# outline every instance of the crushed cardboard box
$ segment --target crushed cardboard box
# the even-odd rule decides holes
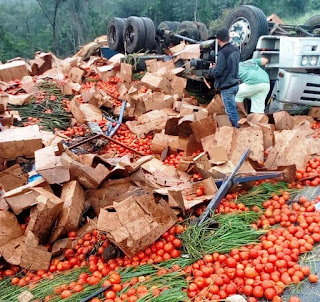
[[[20,214],[23,211],[31,207],[37,203],[36,197],[40,194],[32,188],[39,186],[44,186],[44,187],[47,191],[52,192],[52,191],[50,187],[45,181],[42,177],[41,178],[25,185],[12,190],[5,193],[4,198],[6,202],[12,210],[16,215]]]
[[[70,179],[69,167],[71,159],[68,158],[67,154],[63,153],[58,155],[56,155],[57,150],[56,146],[50,146],[40,149],[35,152],[35,167],[37,172],[50,184],[60,184],[69,181]]]
[[[107,238],[123,251],[127,256],[132,257],[155,241],[177,221],[177,217],[166,202],[161,200],[157,203],[152,195],[144,195],[142,196],[133,196],[124,200],[119,203],[115,203],[112,207],[101,209],[97,225],[99,230],[107,233]]]
[[[39,130],[39,126],[35,125],[21,128],[16,128],[8,129],[0,133],[0,150],[1,158],[9,160],[12,160],[20,156],[30,157],[34,157],[34,152],[37,150],[42,148],[42,142],[41,135]]]
[[[289,113],[285,111],[281,111],[273,114],[273,116],[275,124],[275,129],[278,130],[290,130],[294,128],[294,122],[293,117],[288,114]]]
[[[47,243],[53,229],[56,221],[62,209],[63,205],[63,200],[51,193],[42,188],[33,188],[33,190],[39,194],[36,198],[37,202],[37,205],[30,209],[30,220],[27,227],[26,232],[30,231],[39,239],[39,243]]]
[[[0,211],[0,248],[8,243],[13,239],[17,238],[23,235],[22,230],[18,221],[15,215],[14,214],[7,211]]]
[[[215,134],[217,128],[217,124],[215,120],[214,121],[211,117],[208,117],[201,119],[194,122],[190,125],[193,132],[193,134],[196,140],[199,142],[204,138],[211,135]]]
[[[84,209],[85,203],[85,194],[83,190],[80,186],[77,181],[72,181],[64,184],[62,189],[61,198],[63,201],[63,207],[59,215],[54,232],[50,240],[52,242],[60,238],[64,235],[71,231],[78,229],[80,221],[81,216]]]
[[[99,164],[94,168],[89,166],[83,165],[75,161],[73,161],[70,166],[70,173],[74,180],[75,179],[84,187],[88,189],[97,189],[103,181],[107,178],[110,173],[110,171],[103,164]]]
[[[26,184],[28,180],[28,176],[23,172],[19,164],[16,164],[1,172],[0,173],[0,186],[7,192],[24,185]]]
[[[0,64],[0,81],[8,82],[12,80],[16,80],[16,79],[20,80],[25,76],[29,75],[27,65],[24,61],[20,60],[18,60],[10,63],[2,64]]]

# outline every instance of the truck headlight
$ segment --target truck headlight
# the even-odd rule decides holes
[[[302,59],[301,64],[302,66],[306,66],[309,62],[309,60],[307,56],[303,56]]]
[[[310,65],[312,65],[313,66],[317,64],[318,58],[317,56],[312,56],[310,60]]]

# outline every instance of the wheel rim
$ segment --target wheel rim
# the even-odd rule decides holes
[[[245,47],[248,43],[251,37],[251,27],[249,22],[246,18],[240,17],[235,20],[231,25],[229,29],[230,36],[233,44],[237,45],[239,47]]]
[[[109,29],[108,36],[108,40],[109,40],[111,44],[115,44],[116,42],[116,30],[115,26],[111,26]]]
[[[132,44],[134,40],[135,34],[134,35],[134,30],[132,26],[133,25],[129,25],[126,30],[125,37],[126,42]]]

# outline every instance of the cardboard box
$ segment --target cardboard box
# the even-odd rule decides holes
[[[215,183],[213,178],[211,177],[201,181],[192,184],[190,187],[183,190],[182,193],[184,201],[185,209],[189,209],[207,200],[211,200],[217,192],[218,190]],[[202,196],[198,196],[197,197],[196,192],[198,188],[203,188],[204,190],[204,195]]]
[[[211,102],[208,104],[206,108],[210,116],[218,115],[219,114],[224,114],[225,112],[224,105],[221,97],[218,93],[217,95],[215,95]]]
[[[37,172],[50,184],[60,184],[66,182],[70,180],[70,176],[69,169],[70,164],[67,158],[69,157],[65,154],[60,155],[62,156],[57,156],[55,153],[57,149],[56,146],[48,146],[48,147],[35,151],[35,167]]]
[[[294,128],[294,121],[292,116],[290,116],[288,112],[284,111],[280,111],[273,114],[273,116],[275,124],[275,129],[278,130],[290,130]]]
[[[75,91],[76,92],[80,92],[81,88],[81,85],[78,83],[74,83],[69,79],[65,79],[67,80],[62,81],[60,88],[63,95],[73,95]]]
[[[68,75],[71,80],[76,83],[82,84],[82,79],[85,73],[85,71],[79,68],[75,67],[73,67],[70,71]]]
[[[0,150],[1,158],[9,160],[12,160],[20,156],[33,157],[35,151],[42,148],[42,142],[41,135],[39,130],[39,126],[35,125],[21,128],[16,128],[8,129],[0,133]]]
[[[193,158],[193,160],[197,167],[204,170],[209,170],[211,168],[211,164],[210,163],[207,154],[204,152],[200,153],[200,154]]]
[[[46,250],[39,247],[40,246],[36,247],[30,246],[26,244],[25,248],[21,256],[20,266],[26,269],[31,270],[48,270],[49,267],[52,254]]]
[[[284,130],[280,132],[275,132],[275,146],[270,149],[268,157],[265,163],[265,167],[269,170],[277,170],[278,167],[282,166],[282,167],[286,166],[295,165],[297,169],[305,169],[307,165],[311,153],[307,138],[305,137],[304,133],[297,130]]]
[[[234,127],[230,127],[224,126],[225,127],[218,128],[216,133],[215,135],[216,145],[221,146],[223,146],[227,152],[228,157],[230,156],[232,151],[234,147],[235,141],[236,130]]]
[[[52,242],[60,238],[65,235],[69,232],[78,229],[82,213],[84,209],[85,199],[85,194],[80,186],[77,181],[72,181],[64,184],[62,189],[61,198],[63,201],[63,207],[59,215],[55,229],[55,230],[50,240]]]
[[[180,114],[181,118],[182,116],[194,114],[197,121],[207,117],[208,116],[208,112],[207,109],[197,106],[190,105],[186,103],[182,103],[180,109]]]
[[[21,86],[24,91],[29,94],[33,94],[38,92],[39,90],[35,82],[31,76],[26,76],[22,78],[21,82]]]
[[[115,203],[113,207],[109,207],[102,209],[98,218],[98,229],[107,233],[107,238],[123,251],[128,257],[132,257],[142,250],[149,246],[154,242],[166,231],[178,221],[176,216],[165,201],[161,200],[157,203],[152,195],[144,195],[142,196],[136,196],[128,198],[119,203]]]
[[[163,92],[169,94],[171,93],[171,86],[170,82],[168,78],[162,75],[159,75],[155,73],[151,73],[147,72],[143,77],[141,80],[142,83],[146,85],[153,90]]]
[[[224,146],[220,146],[216,145],[218,146],[212,146],[209,151],[210,163],[217,165],[223,164],[224,163],[228,161],[228,157],[227,152]]]
[[[160,110],[164,108],[172,108],[173,104],[173,99],[171,95],[167,95],[161,92],[153,92],[153,94],[150,90],[147,95],[148,96],[147,98],[141,97],[142,102],[143,101],[146,111],[156,110]]]
[[[219,114],[221,115],[217,115],[216,114],[215,119],[217,123],[219,128],[226,127],[232,127],[232,123],[230,122],[229,117],[225,114]]]
[[[202,139],[208,136],[215,134],[217,128],[217,124],[215,120],[214,121],[211,117],[207,117],[207,118],[202,119],[194,122],[190,125],[193,132],[195,138],[198,142]]]
[[[88,189],[97,189],[103,181],[107,178],[110,173],[110,172],[103,164],[99,164],[94,168],[89,166],[81,165],[81,164],[74,161],[73,163],[72,161],[70,168],[70,172],[71,176],[75,179],[84,187]]]
[[[32,96],[29,94],[19,94],[17,95],[9,95],[9,97],[8,104],[18,106],[16,105],[20,106],[24,105],[29,104]]]
[[[37,205],[30,210],[30,220],[27,227],[26,232],[30,231],[39,239],[39,243],[47,243],[53,230],[56,221],[62,209],[63,205],[63,200],[51,193],[42,188],[34,188],[33,190],[40,195],[36,197]]]
[[[7,263],[14,265],[20,265],[22,253],[24,252],[25,248],[25,246],[26,236],[21,236],[14,239],[13,239],[5,245],[0,248],[0,254]]]
[[[4,112],[7,108],[7,106],[9,99],[9,95],[7,94],[0,94],[0,112]]]
[[[249,147],[251,151],[248,157],[254,161],[260,162],[264,162],[264,151],[263,138],[263,134],[262,130],[256,128],[250,127],[248,128],[240,129],[237,133],[235,140],[235,146],[232,152],[231,158],[232,162],[236,165],[239,161],[242,156]]]
[[[111,65],[107,65],[105,66],[97,67],[97,72],[99,76],[102,81],[108,81],[110,77],[112,77],[116,76],[116,70],[115,66]]]
[[[1,172],[0,173],[0,186],[7,192],[16,188],[22,186],[26,184],[28,180],[28,176],[22,171],[20,166],[21,165],[17,164]]]
[[[132,79],[132,75],[133,73],[132,69],[132,65],[124,63],[121,63],[120,68],[120,78],[126,82],[129,83],[131,83]]]
[[[164,149],[168,147],[173,151],[177,151],[179,150],[186,151],[187,149],[188,143],[188,139],[186,138],[181,138],[177,136],[172,136],[161,133],[156,133],[152,141],[151,148],[152,152],[156,153],[161,154]]]
[[[138,136],[142,136],[152,131],[160,131],[165,128],[165,127],[168,117],[167,113],[163,110],[154,110],[152,111],[142,115],[138,118],[138,121],[130,121],[126,122],[126,124],[130,130],[132,132]]]
[[[44,187],[47,191],[52,192],[52,191],[49,185],[45,183],[44,179],[42,177],[41,179],[27,184],[27,185],[19,187],[13,190],[6,192],[4,196],[5,201],[16,215],[20,214],[23,211],[31,207],[36,204],[37,204],[38,201],[36,199],[38,195],[39,197],[39,193],[33,190],[33,186],[34,187],[42,185],[46,185]]]
[[[83,124],[86,122],[93,122],[102,120],[103,116],[102,112],[97,106],[90,104],[81,104],[78,99],[75,96],[70,103],[70,109],[72,114],[79,124]]]
[[[96,214],[99,215],[100,209],[112,205],[114,201],[120,201],[127,198],[141,193],[141,189],[136,186],[131,182],[130,178],[126,177],[126,178],[115,179],[111,179],[103,183],[102,187],[96,190],[92,189],[86,191],[86,202],[92,206]]]
[[[22,230],[18,221],[15,215],[14,214],[7,211],[0,211],[0,248],[8,243],[13,239],[17,238],[23,235]]]
[[[0,81],[8,82],[16,79],[20,80],[25,76],[29,75],[28,69],[27,68],[27,64],[23,61],[19,60],[17,61],[13,61],[13,62],[0,65]]]
[[[165,128],[165,134],[170,135],[184,137],[189,137],[193,132],[191,126],[191,125],[195,120],[195,115],[193,114],[191,115],[187,115],[181,118],[182,117],[177,117],[170,118],[168,119]]]

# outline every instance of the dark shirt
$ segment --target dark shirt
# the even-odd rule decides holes
[[[208,74],[210,78],[215,78],[215,82],[214,84],[215,88],[225,89],[233,86],[239,83],[238,72],[239,68],[240,56],[240,52],[238,48],[231,43],[227,43],[219,51],[215,68],[210,68]]]

